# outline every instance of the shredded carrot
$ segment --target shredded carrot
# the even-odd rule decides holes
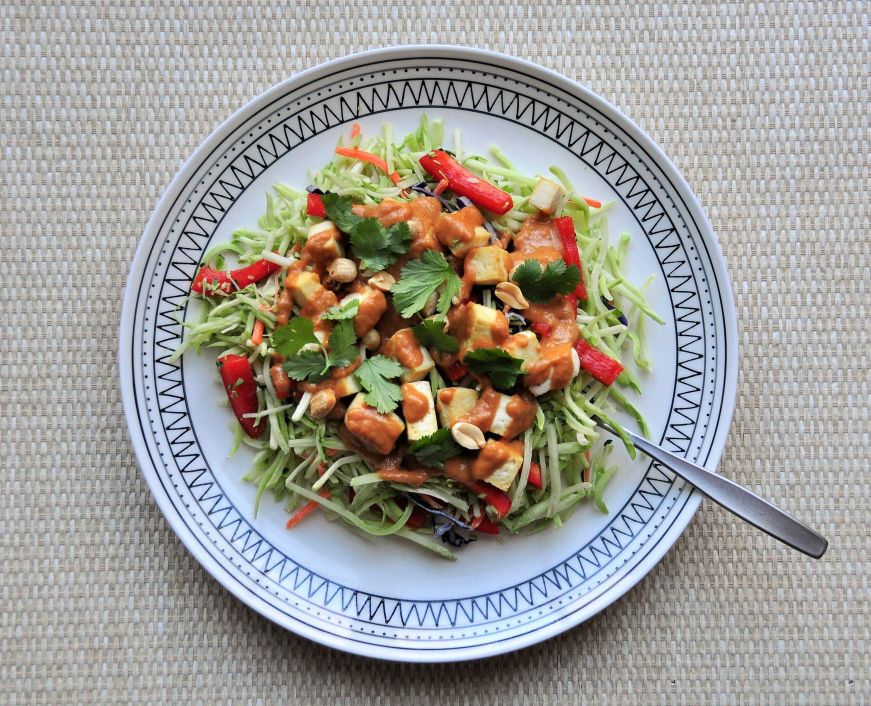
[[[361,128],[360,124],[355,122],[352,126],[350,137],[353,139],[357,137],[361,134]]]
[[[251,337],[251,342],[252,346],[258,346],[262,343],[264,331],[264,325],[263,320],[257,319],[254,324],[254,325]]]
[[[439,182],[435,188],[434,187],[433,193],[438,196],[442,194],[448,187],[449,183],[448,179],[444,178],[439,181]]]
[[[597,208],[597,209],[602,207],[602,203],[600,201],[586,197],[583,197],[583,200],[592,208]]]
[[[387,162],[382,158],[370,152],[354,148],[336,147],[334,152],[341,156],[365,162],[371,164],[382,171],[389,174],[390,179],[394,184],[398,184],[402,179],[396,171],[390,173],[388,167]]]
[[[292,529],[314,511],[319,504],[315,501],[310,501],[291,516],[286,523],[286,529]],[[323,489],[319,493],[324,499],[329,499],[331,495],[329,490]]]

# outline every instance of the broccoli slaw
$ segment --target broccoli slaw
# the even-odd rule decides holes
[[[632,456],[632,444],[612,415],[614,409],[624,410],[647,436],[647,422],[632,400],[641,393],[641,375],[652,367],[645,348],[645,319],[663,323],[644,298],[650,280],[637,287],[625,279],[630,235],[609,242],[606,204],[581,195],[558,166],[545,176],[523,174],[499,148],[490,148],[491,159],[466,150],[458,129],[447,152],[443,122],[422,119],[417,129],[398,141],[387,123],[379,135],[366,138],[357,124],[306,189],[277,183],[266,197],[266,210],[254,228],[240,229],[205,253],[191,292],[200,304],[197,315],[182,322],[186,335],[174,358],[189,350],[217,349],[220,375],[235,415],[230,456],[244,444],[255,451],[246,479],[257,486],[255,512],[267,491],[286,506],[291,529],[317,510],[366,537],[395,535],[449,559],[454,549],[487,534],[534,532],[561,525],[585,501],[607,513],[603,492],[618,469],[608,460],[613,444],[600,442],[597,418],[615,429]]]

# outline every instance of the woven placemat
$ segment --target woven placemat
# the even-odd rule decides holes
[[[611,8],[552,1],[529,5],[475,1],[414,7],[412,3],[241,4],[54,2],[42,3],[0,3],[2,166],[0,170],[0,306],[3,334],[0,338],[0,456],[3,468],[0,519],[0,695],[1,703],[295,703],[364,704],[763,703],[847,704],[871,702],[869,590],[869,298],[869,3],[615,3]],[[183,160],[232,111],[277,81],[321,61],[375,46],[423,42],[481,46],[530,59],[574,77],[628,112],[674,158],[707,209],[728,260],[737,299],[742,360],[737,412],[721,470],[805,518],[832,541],[827,557],[817,563],[785,549],[707,503],[665,560],[638,587],[596,619],[545,644],[483,663],[430,667],[377,663],[330,651],[277,628],[242,605],[205,573],[170,532],[138,472],[124,426],[117,384],[116,337],[123,281],[148,215]]]

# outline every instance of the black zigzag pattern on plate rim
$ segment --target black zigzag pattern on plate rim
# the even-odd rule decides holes
[[[651,191],[614,152],[608,153],[606,144],[584,127],[580,135],[575,134],[575,121],[566,126],[567,118],[536,100],[517,94],[506,104],[505,90],[484,86],[476,98],[468,82],[462,94],[456,89],[457,81],[433,80],[429,82],[423,80],[415,97],[410,82],[389,83],[382,95],[374,86],[356,90],[358,110],[345,115],[350,106],[345,99],[339,101],[338,112],[325,105],[321,115],[310,109],[308,124],[298,115],[295,145],[288,138],[286,145],[288,151],[321,130],[377,110],[379,101],[386,111],[400,106],[391,104],[391,99],[400,103],[411,93],[417,106],[423,96],[430,107],[460,108],[471,95],[472,102],[484,100],[488,113],[501,104],[504,113],[514,104],[520,118],[528,112],[532,121],[528,128],[541,122],[545,132],[551,129],[559,140],[567,135],[568,146],[580,145],[579,156],[618,187],[623,187],[626,199],[635,199],[630,205],[658,252],[664,265],[672,265],[671,273],[665,273],[671,285],[674,276],[680,281],[670,287],[673,295],[686,295],[684,300],[674,305],[688,310],[676,318],[686,326],[679,336],[701,325],[701,311],[688,305],[696,291],[682,289],[692,277],[680,272],[686,261],[675,257],[681,250],[672,225]],[[468,610],[459,601],[446,601],[457,606],[452,620],[445,604],[436,611],[428,601],[403,601],[397,598],[394,603],[415,603],[406,615],[398,605],[392,608],[383,598],[360,593],[311,574],[295,565],[287,571],[284,557],[271,561],[276,550],[264,545],[233,507],[222,505],[223,494],[213,481],[203,480],[208,469],[191,467],[198,455],[190,451],[196,444],[190,437],[190,426],[183,423],[185,415],[173,410],[184,401],[183,395],[174,391],[182,384],[178,368],[159,361],[162,370],[157,378],[166,384],[160,395],[170,403],[161,407],[161,414],[168,422],[164,427],[187,485],[218,528],[233,532],[225,539],[235,544],[247,561],[259,566],[266,575],[276,575],[280,583],[292,581],[295,592],[303,589],[313,600],[322,593],[326,604],[338,603],[345,612],[353,604],[358,616],[367,611],[372,619],[380,613],[386,622],[398,612],[402,623],[406,624],[414,613],[418,623],[441,621],[440,615],[447,613],[449,623],[455,623],[460,611],[473,621],[477,612],[485,618],[492,612],[500,613],[502,601],[512,610],[518,609],[508,597],[501,597],[499,606],[494,604],[490,593],[483,607],[479,605]],[[210,188],[211,202],[201,201],[184,230],[190,245],[179,244],[177,250],[181,256],[170,264],[183,276],[164,279],[177,293],[161,296],[162,303],[174,309],[179,298],[187,293],[203,244],[197,244],[193,238],[208,239],[231,203],[261,171],[283,154],[275,145],[285,146],[275,135],[277,125],[234,159],[214,183],[224,189],[223,195]],[[587,579],[581,559],[587,560],[592,568],[602,566],[598,556],[612,558],[612,550],[625,546],[620,536],[633,537],[630,522],[647,523],[640,515],[628,520],[620,513],[630,532],[620,532],[591,553],[592,561],[576,553],[581,571],[565,564],[527,582],[529,593],[524,596],[522,588],[512,587],[515,593],[527,603],[534,603],[533,593],[548,597],[547,582],[560,589],[565,582],[571,585],[570,573]],[[668,440],[689,443],[690,436],[684,428],[695,423],[685,412],[699,407],[690,397],[702,389],[691,384],[680,393],[687,407],[679,408],[684,420],[671,428],[675,435]],[[671,484],[670,476],[664,474],[656,478],[642,496],[649,507],[633,506],[634,512],[655,511],[647,495],[660,499]],[[159,315],[165,318],[156,327],[167,336],[154,343],[168,352],[178,340],[177,325],[162,309]],[[678,347],[690,356],[679,363],[685,370],[686,382],[702,374],[688,365],[704,355],[691,352],[692,344],[700,340],[699,336]],[[656,487],[656,482],[667,484],[662,491]],[[362,93],[371,91],[369,104]],[[686,452],[686,446],[674,443],[679,450]],[[286,137],[288,128],[285,122],[281,127]],[[491,99],[490,91],[497,91],[497,97]],[[450,86],[446,92],[441,89],[446,82]],[[266,139],[272,151],[263,147]],[[667,227],[659,227],[664,219]]]

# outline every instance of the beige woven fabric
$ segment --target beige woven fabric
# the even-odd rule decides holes
[[[617,3],[609,7],[558,0],[527,5],[475,0],[427,5],[376,3],[269,4],[52,2],[42,5],[14,0],[0,3],[2,156],[0,200],[0,312],[0,459],[0,703],[500,704],[627,703],[696,704],[871,703],[868,531],[871,479],[869,444],[870,281],[869,3]],[[333,57],[377,46],[423,41],[481,46],[525,57],[574,77],[625,110],[674,158],[705,205],[725,250],[737,300],[742,352],[738,407],[722,470],[802,516],[829,537],[832,547],[821,562],[804,559],[706,503],[681,540],[647,579],[599,617],[543,645],[483,663],[429,667],[376,663],[327,650],[279,629],[238,602],[206,574],[171,533],[138,473],[124,426],[116,378],[116,339],[122,284],[147,217],[184,158],[234,109],[288,75]]]

